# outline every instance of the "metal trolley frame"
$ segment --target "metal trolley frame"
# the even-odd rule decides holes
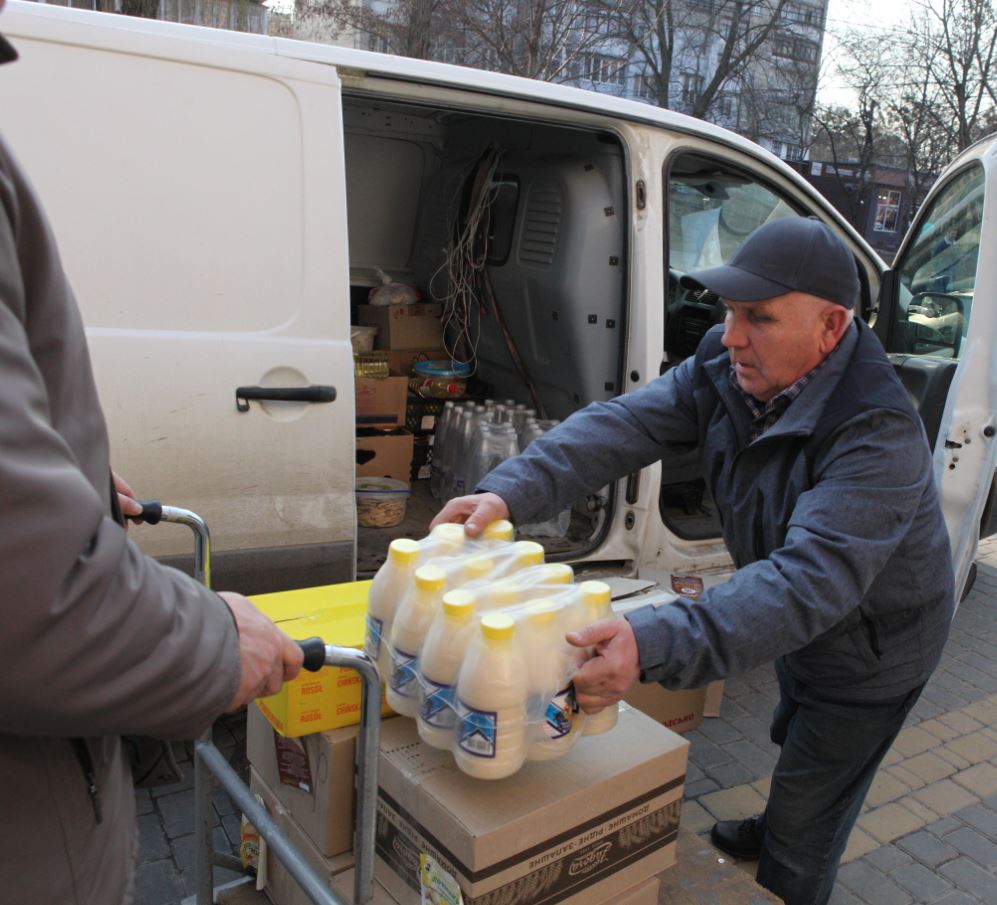
[[[213,868],[218,866],[244,872],[240,859],[229,853],[215,851],[212,842],[211,795],[216,781],[258,831],[275,855],[315,905],[350,905],[329,888],[309,866],[285,834],[255,798],[213,742],[210,728],[194,745],[194,759],[196,870],[196,905],[210,905],[214,901]],[[362,680],[361,722],[357,750],[356,813],[354,837],[355,867],[353,905],[371,905],[373,897],[373,870],[377,789],[377,761],[381,713],[380,679],[375,664],[363,651],[326,644],[318,638],[300,642],[305,654],[305,669],[315,671],[327,665],[356,669]],[[194,578],[210,588],[210,535],[204,520],[189,510],[162,505],[156,501],[143,501],[141,519],[151,525],[161,521],[187,525],[194,533]]]

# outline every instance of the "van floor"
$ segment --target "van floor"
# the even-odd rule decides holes
[[[429,532],[429,525],[441,507],[440,503],[431,496],[428,479],[413,481],[404,519],[401,524],[390,528],[374,528],[358,527],[357,580],[371,578],[385,560],[390,542],[397,538],[423,539]],[[593,527],[591,522],[573,510],[571,524],[566,538],[539,537],[535,539],[544,546],[548,559],[562,559],[573,550],[578,550],[592,534]],[[525,535],[517,534],[517,540],[532,539]]]

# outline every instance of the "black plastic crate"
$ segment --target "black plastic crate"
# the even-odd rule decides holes
[[[426,398],[410,393],[408,397],[406,412],[406,427],[417,436],[423,435],[434,432],[438,416],[442,413],[446,400],[437,398]]]

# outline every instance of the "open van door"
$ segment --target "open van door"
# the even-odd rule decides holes
[[[952,548],[957,590],[962,593],[970,574],[994,480],[997,422],[997,259],[980,251],[997,243],[997,195],[993,192],[997,175],[997,138],[988,138],[967,150],[943,173],[924,202],[883,285],[875,329],[920,412],[933,448],[935,473]]]
[[[302,585],[352,578],[355,544],[352,358],[349,343],[348,266],[340,84],[335,67],[279,57],[270,43],[227,32],[13,2],[0,25],[21,56],[0,71],[4,135],[23,162],[46,208],[86,325],[98,386],[109,427],[112,463],[140,494],[196,510],[213,532],[215,584],[255,592],[286,587],[282,574]],[[190,552],[185,532],[134,531],[146,551],[162,556]],[[237,389],[249,387],[273,398],[237,401]]]

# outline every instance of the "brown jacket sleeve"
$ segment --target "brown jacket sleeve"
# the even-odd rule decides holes
[[[82,325],[44,217],[5,146],[0,141],[0,574],[3,578],[0,635],[0,732],[13,735],[86,736],[138,733],[168,738],[192,738],[205,729],[233,698],[239,679],[238,636],[225,602],[189,578],[144,556],[109,515],[106,431],[94,388]]]

